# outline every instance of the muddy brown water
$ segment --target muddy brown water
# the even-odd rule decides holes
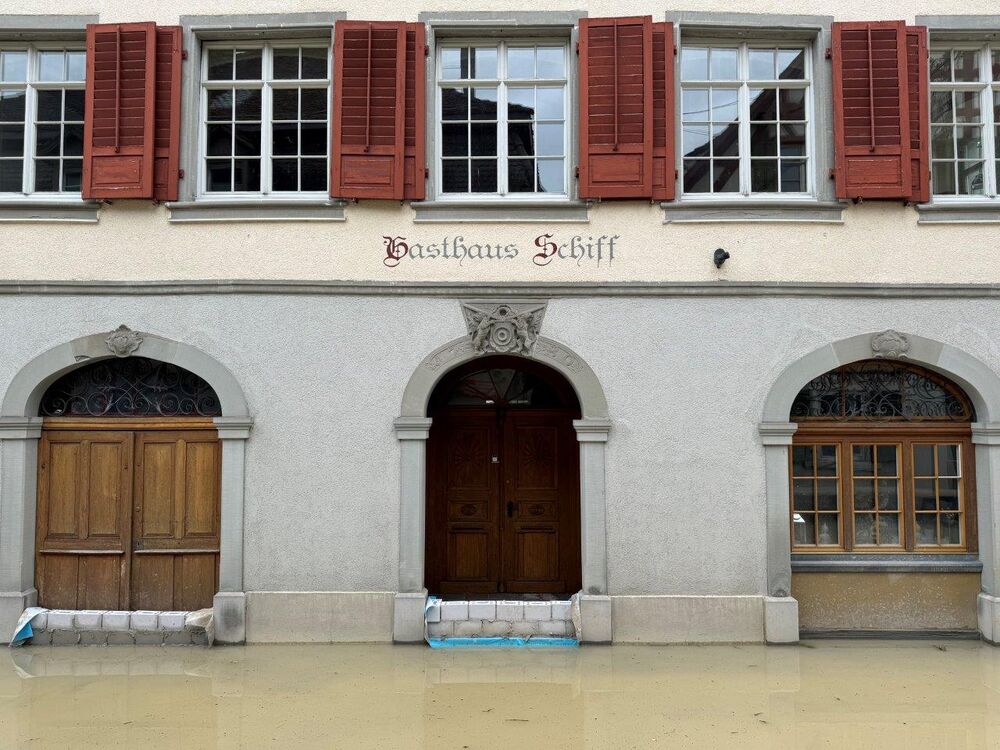
[[[1000,649],[963,641],[867,642],[818,641],[795,647],[731,646],[623,646],[554,650],[433,650],[419,646],[361,645],[282,645],[233,648],[159,647],[28,648],[12,650],[0,660],[0,748],[116,748],[196,750],[200,748],[500,749],[613,748],[809,748],[886,749],[1000,748]]]

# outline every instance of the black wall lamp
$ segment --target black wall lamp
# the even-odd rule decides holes
[[[716,267],[717,268],[721,268],[725,261],[731,257],[729,252],[721,248],[714,250],[713,261]]]

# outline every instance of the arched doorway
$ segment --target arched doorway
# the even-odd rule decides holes
[[[112,357],[79,367],[57,378],[42,394],[37,412],[43,421],[39,446],[35,558],[35,586],[40,606],[64,609],[155,610],[191,610],[211,607],[219,583],[221,464],[222,450],[214,418],[221,416],[220,398],[203,378],[176,365],[143,357]]]
[[[446,374],[433,391],[427,411],[432,420],[427,450],[426,529],[425,565],[427,589],[434,595],[463,598],[496,595],[540,594],[571,595],[581,588],[580,482],[579,451],[573,420],[580,418],[580,406],[571,384],[560,374],[539,362],[508,356],[488,356],[468,362]]]

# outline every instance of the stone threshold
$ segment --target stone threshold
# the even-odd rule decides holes
[[[580,639],[578,628],[579,616],[573,617],[578,608],[575,599],[551,601],[515,600],[442,600],[430,596],[425,609],[425,635],[428,640],[469,639],[508,639],[520,641],[535,639]]]
[[[147,611],[63,610],[53,609],[40,612],[31,619],[32,635],[29,642],[34,645],[211,645],[213,638],[212,609],[192,611]]]

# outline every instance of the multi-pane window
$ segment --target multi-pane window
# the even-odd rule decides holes
[[[442,195],[546,196],[561,197],[567,196],[569,139],[567,120],[568,47],[563,43],[521,43],[505,42],[487,44],[442,44],[438,51],[438,186]]]
[[[916,518],[916,544],[921,545],[958,545],[963,544],[962,445],[957,443],[913,444],[914,499]]]
[[[683,193],[696,196],[727,195],[807,194],[811,192],[810,83],[810,62],[807,48],[746,43],[735,45],[682,45],[680,69],[681,83],[682,155]]]
[[[997,145],[1000,140],[1000,47],[979,46],[936,48],[930,52],[932,192],[937,196],[951,196],[997,198],[1000,180],[1000,156]]]
[[[301,43],[291,44],[206,45],[203,56],[203,83],[202,192],[208,194],[241,194],[326,193],[328,181],[330,74],[330,49],[326,43]]]
[[[840,496],[839,445],[793,445],[792,452],[793,535],[795,545],[840,546]]]
[[[0,48],[0,194],[43,195],[78,194],[81,188],[84,119],[85,53],[82,49],[28,45]]]

